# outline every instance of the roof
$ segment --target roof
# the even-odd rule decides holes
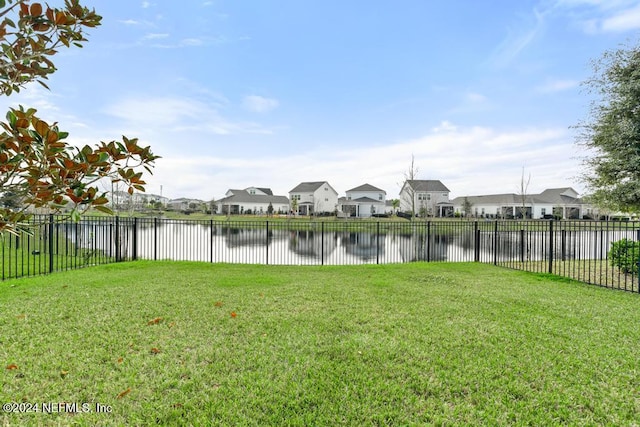
[[[364,184],[362,185],[346,191],[348,192],[346,193],[353,192],[381,192],[385,194],[387,193],[383,190],[372,185],[368,184]]]
[[[264,195],[254,195],[250,194],[245,190],[234,190],[234,194],[228,197],[226,197],[218,201],[218,203],[226,204],[235,203],[261,203],[284,204],[288,205],[289,201],[288,197],[284,196]]]
[[[580,198],[572,197],[578,193],[570,187],[565,188],[547,189],[539,194],[527,194],[525,203],[530,204],[534,203],[539,204],[554,204],[558,205],[577,204],[583,203]],[[484,195],[476,196],[466,196],[466,200],[475,205],[491,204],[496,205],[500,204],[507,205],[522,204],[522,195],[511,193],[505,194]],[[459,205],[463,204],[465,197],[461,197],[454,198],[453,203]]]
[[[440,180],[407,180],[403,186],[403,190],[405,185],[410,185],[414,191],[425,192],[451,192]]]
[[[377,200],[367,197],[362,197],[360,198],[348,201],[347,203],[352,202],[363,203],[367,203],[367,204],[371,203],[380,204],[384,204],[384,201]]]
[[[302,193],[307,192],[314,192],[319,188],[326,183],[328,182],[326,181],[316,181],[314,182],[303,182],[301,183],[289,192],[290,193],[298,192]]]

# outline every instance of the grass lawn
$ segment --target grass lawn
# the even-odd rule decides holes
[[[556,278],[476,264],[422,264],[315,267],[226,265],[168,262],[134,262],[101,266],[42,277],[0,282],[0,403],[22,402],[25,409],[39,403],[39,413],[0,413],[0,425],[443,425],[638,425],[640,421],[640,296]],[[87,413],[42,413],[63,409],[65,405],[42,407],[42,403],[62,402],[92,411]],[[95,413],[97,403],[111,412]]]

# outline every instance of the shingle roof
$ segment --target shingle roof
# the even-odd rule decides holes
[[[347,190],[347,193],[352,192],[382,192],[386,194],[386,191],[369,184],[364,184],[349,190]]]
[[[285,204],[289,205],[289,199],[285,196],[261,195],[254,195],[250,194],[245,190],[236,190],[236,192],[231,196],[222,199],[217,202],[224,204],[231,203],[262,203]]]
[[[427,192],[432,192],[436,191],[441,192],[451,192],[440,180],[407,180],[405,184],[409,184],[412,187],[414,191]]]
[[[307,192],[314,192],[324,184],[328,182],[326,181],[318,181],[314,182],[303,182],[301,183],[289,192],[289,193],[300,192],[300,193]]]

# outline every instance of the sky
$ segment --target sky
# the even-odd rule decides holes
[[[85,47],[62,50],[53,58],[58,70],[48,81],[49,91],[34,83],[18,94],[2,100],[2,107],[22,105],[37,108],[40,117],[71,133],[67,141],[81,145],[134,136],[160,156],[152,176],[147,176],[147,192],[171,198],[221,199],[229,188],[266,187],[283,196],[302,181],[327,181],[342,196],[349,189],[368,183],[387,191],[387,199],[396,198],[414,157],[418,179],[439,179],[451,190],[451,197],[520,192],[522,176],[530,177],[528,193],[569,186],[584,194],[581,181],[583,150],[576,142],[576,125],[588,119],[593,96],[582,83],[593,75],[592,63],[606,51],[637,44],[640,31],[640,1],[620,0],[241,0],[117,0],[81,0],[103,17],[102,26],[89,30]],[[62,5],[62,0],[51,0],[50,6]]]

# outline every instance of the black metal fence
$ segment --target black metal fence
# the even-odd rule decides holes
[[[78,222],[72,222],[50,215],[31,218],[31,235],[4,235],[2,242],[2,279],[43,274],[93,265],[140,259],[158,260],[163,259],[234,263],[312,265],[335,265],[373,263],[383,264],[421,261],[476,262],[489,263],[514,269],[555,274],[602,286],[640,292],[637,268],[624,271],[612,265],[609,254],[612,243],[624,239],[640,241],[640,223],[629,222],[559,221],[456,221],[452,220],[403,222],[363,222],[348,220],[323,221],[275,220],[246,221],[176,220],[153,218],[87,217]]]

